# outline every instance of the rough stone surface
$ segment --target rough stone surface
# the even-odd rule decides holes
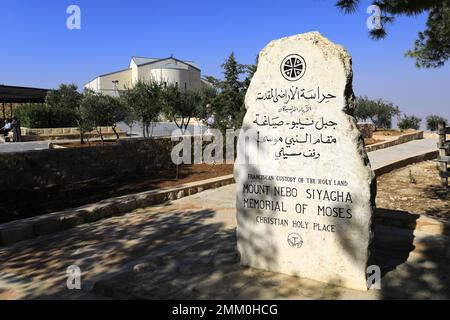
[[[132,198],[127,198],[119,200],[117,204],[118,212],[123,213],[129,212],[134,210],[137,208],[136,201],[135,199],[131,197]]]
[[[29,151],[17,153],[4,153],[0,158],[0,174],[3,183],[0,187],[0,191],[6,196],[12,195],[19,190],[23,190],[46,187],[50,185],[64,185],[92,179],[114,176],[119,178],[134,175],[149,175],[162,170],[171,169],[173,165],[170,156],[173,142],[169,139],[125,139],[121,144],[88,148],[49,149],[45,150]],[[26,147],[19,144],[20,149]],[[19,179],[16,172],[20,172]]]
[[[354,117],[350,115],[354,106],[351,58],[344,48],[334,44],[315,31],[274,41],[260,52],[258,67],[246,96],[245,104],[247,109],[238,143],[238,155],[235,166],[235,178],[237,185],[238,248],[242,265],[308,278],[355,289],[366,290],[366,269],[369,261],[372,236],[372,220],[376,187],[373,172],[363,146],[363,140]]]
[[[359,130],[360,130],[362,135],[364,139],[371,138],[373,137],[373,134],[375,130],[375,126],[373,124],[369,123],[359,123],[358,126]]]
[[[34,237],[33,230],[33,225],[17,224],[17,226],[13,228],[9,229],[0,229],[0,245],[6,245],[20,241],[30,239]]]
[[[36,236],[40,236],[57,232],[57,231],[61,230],[61,225],[60,221],[56,218],[52,219],[49,219],[33,225],[33,231]]]

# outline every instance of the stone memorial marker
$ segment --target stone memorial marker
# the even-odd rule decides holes
[[[238,142],[238,153],[235,165],[235,177],[237,189],[237,239],[242,265],[313,279],[355,289],[367,290],[366,280],[372,234],[372,219],[375,208],[374,201],[376,189],[374,173],[371,169],[355,119],[351,114],[355,106],[352,88],[352,73],[351,58],[344,48],[331,42],[316,31],[277,40],[267,45],[260,53],[257,71],[252,80],[245,99],[247,110]]]

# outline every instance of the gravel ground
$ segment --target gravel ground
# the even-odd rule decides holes
[[[377,207],[381,208],[406,211],[412,213],[424,214],[445,222],[450,222],[450,205],[448,189],[441,187],[439,175],[435,161],[426,161],[402,168],[381,176],[378,181]]]

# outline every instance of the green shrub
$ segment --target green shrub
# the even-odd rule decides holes
[[[399,107],[394,105],[390,102],[380,99],[376,100],[372,100],[367,97],[358,97],[356,101],[355,117],[359,120],[365,121],[370,120],[374,125],[376,129],[382,128],[386,129],[390,129],[392,126],[392,118],[400,115]]]
[[[66,109],[58,108],[51,107],[46,104],[25,104],[14,109],[14,115],[20,119],[22,126],[30,128],[48,128],[71,127],[75,127],[76,125],[75,117],[72,111]]]
[[[422,119],[417,117],[413,115],[410,116],[404,115],[402,119],[399,121],[398,125],[399,129],[403,130],[412,129],[419,130]]]
[[[438,127],[438,125],[440,122],[444,122],[448,121],[444,118],[437,115],[431,115],[426,118],[427,125],[427,129],[431,131],[437,131]]]

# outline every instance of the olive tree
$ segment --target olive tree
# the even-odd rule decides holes
[[[142,122],[143,134],[144,137],[148,137],[152,136],[154,122],[158,121],[159,116],[162,111],[161,98],[163,87],[160,83],[153,81],[147,82],[139,80],[133,88],[127,88],[121,95],[122,101],[124,101],[126,105],[125,107],[129,109],[133,116],[127,116],[128,121],[133,121],[136,119]]]
[[[102,130],[102,126],[111,126],[115,134],[118,142],[120,137],[117,131],[117,123],[124,120],[127,115],[128,110],[122,101],[118,98],[87,90],[84,94],[81,103],[80,109],[82,118],[84,123],[91,128],[95,128],[101,139],[104,145],[104,136]]]
[[[376,129],[380,128],[389,129],[392,127],[392,117],[401,115],[398,106],[395,106],[390,102],[385,101],[381,99],[376,100],[372,100],[367,97],[358,97],[356,100],[356,106],[355,110],[354,115],[357,119],[363,121],[370,120],[374,125]]]
[[[119,135],[117,131],[117,126],[118,122],[124,121],[128,116],[129,110],[123,102],[123,100],[119,98],[110,96],[105,96],[105,107],[103,111],[104,115],[103,114],[104,120],[104,124],[111,127],[116,136],[118,142],[119,140]]]
[[[80,105],[83,95],[77,91],[78,87],[74,84],[61,84],[57,90],[53,90],[48,92],[46,98],[46,104],[51,108],[58,110],[63,110],[69,117],[73,118],[74,122],[76,123],[80,133],[80,143],[84,145],[84,134],[90,130],[89,125],[84,123],[82,118],[80,109]]]
[[[194,91],[188,90],[184,91],[180,91],[177,85],[170,84],[162,90],[162,96],[163,112],[168,119],[172,119],[178,128],[184,133],[186,130],[192,118],[202,114],[201,110],[202,108],[202,94],[198,91]]]
[[[403,130],[412,129],[417,130],[421,127],[420,126],[422,119],[417,117],[413,115],[410,116],[404,115],[400,120],[398,124],[399,129]]]
[[[104,111],[106,104],[106,99],[104,95],[90,90],[87,90],[84,94],[80,106],[80,114],[84,124],[88,127],[96,129],[102,141],[102,144],[104,144],[104,140],[102,132],[100,127],[104,121]]]
[[[428,130],[433,131],[437,131],[438,127],[438,125],[440,122],[444,122],[448,121],[444,118],[440,116],[436,115],[431,115],[427,117],[426,116],[427,128]]]

